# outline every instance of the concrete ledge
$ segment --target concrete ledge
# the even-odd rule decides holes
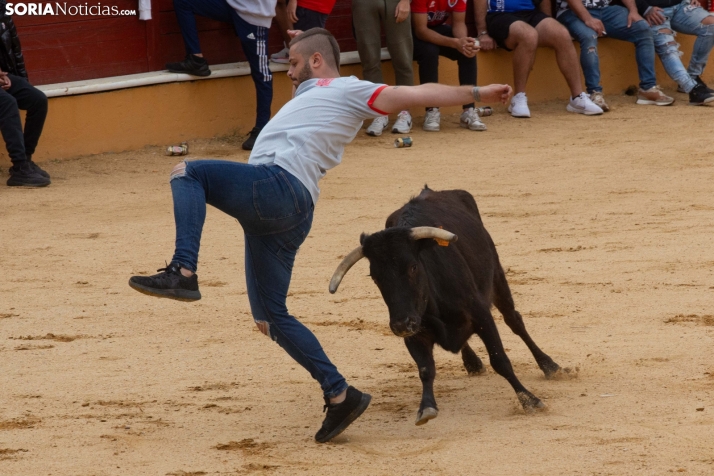
[[[207,77],[199,77],[186,74],[171,73],[167,71],[160,71],[80,81],[44,85],[38,86],[49,98],[109,91],[137,87],[179,82],[208,80],[233,77],[247,76],[251,74],[248,62],[235,63],[216,65],[211,66],[212,74]],[[341,57],[341,65],[360,64],[358,52],[342,52]],[[289,65],[270,62],[270,71],[275,72],[284,72],[289,69]],[[391,59],[387,51],[384,47],[381,55],[383,61]]]

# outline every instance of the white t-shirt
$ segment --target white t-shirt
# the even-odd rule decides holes
[[[388,114],[373,108],[372,103],[387,85],[379,85],[350,76],[331,79],[311,79],[304,82],[298,87],[294,98],[284,105],[263,129],[257,139],[249,159],[250,164],[264,164],[275,163],[299,179],[309,191],[315,205],[320,193],[318,182],[329,170],[340,163],[346,145],[354,139],[365,119],[374,118]]]
[[[272,20],[275,15],[275,9],[277,0],[226,0],[229,5],[240,15],[243,20],[253,25],[267,28],[271,27]]]

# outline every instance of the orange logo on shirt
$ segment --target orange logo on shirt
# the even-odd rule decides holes
[[[331,82],[332,82],[334,78],[321,78],[323,79],[319,79],[316,84],[318,86],[329,86]]]

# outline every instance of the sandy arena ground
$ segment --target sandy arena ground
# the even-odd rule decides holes
[[[163,156],[161,147],[43,164],[53,177],[52,187],[42,190],[0,188],[0,475],[211,475],[215,474],[396,475],[430,474],[537,475],[714,474],[714,254],[713,145],[709,131],[714,109],[689,107],[681,94],[677,106],[666,108],[634,106],[632,98],[610,97],[614,110],[602,118],[588,118],[565,113],[563,102],[532,106],[532,120],[514,120],[500,110],[486,121],[490,131],[481,134],[457,128],[458,116],[444,117],[440,134],[413,131],[414,148],[395,150],[391,133],[376,139],[361,135],[347,149],[341,166],[327,174],[311,234],[298,256],[289,303],[292,312],[315,332],[348,381],[374,396],[364,416],[331,444],[316,445],[312,438],[323,417],[321,393],[316,383],[253,325],[245,292],[242,233],[235,221],[211,208],[205,229],[199,273],[203,300],[192,304],[150,298],[127,287],[130,275],[152,273],[171,257],[174,235],[168,172],[177,159]],[[327,293],[328,280],[343,255],[357,246],[359,232],[381,230],[386,217],[426,184],[435,189],[463,188],[475,195],[485,223],[497,246],[517,304],[535,341],[562,366],[574,369],[575,378],[546,381],[523,343],[496,317],[506,348],[522,383],[547,403],[547,412],[524,415],[509,384],[490,369],[481,377],[467,377],[458,355],[436,350],[438,418],[419,428],[413,424],[421,393],[417,370],[401,340],[390,333],[385,305],[367,274],[366,259],[350,271],[336,295]],[[191,158],[212,157],[247,161],[235,139],[193,142]],[[484,347],[474,336],[473,347],[487,363]]]

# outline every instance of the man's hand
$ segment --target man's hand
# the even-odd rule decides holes
[[[475,39],[470,37],[465,37],[463,38],[454,38],[455,49],[467,57],[470,58],[474,57],[481,47],[476,46]]]
[[[628,13],[627,24],[627,28],[630,28],[632,24],[637,22],[638,21],[645,20],[635,11],[631,11]]]
[[[506,84],[490,84],[492,85],[482,86],[478,88],[481,100],[481,102],[488,103],[493,103],[500,102],[504,104],[507,104],[512,94],[512,89],[510,85]]]
[[[645,14],[645,18],[649,25],[653,26],[660,25],[664,23],[666,19],[661,8],[657,7],[651,7],[647,13]]]
[[[395,10],[395,19],[396,23],[400,23],[407,19],[409,15],[410,11],[410,7],[409,0],[400,0]]]
[[[690,3],[691,6],[695,8],[701,7],[701,3],[697,0],[691,0]]]
[[[294,38],[299,35],[303,33],[303,31],[301,30],[287,30],[287,32],[290,37],[290,38]]]
[[[478,39],[480,43],[480,49],[484,51],[489,51],[495,49],[496,45],[495,40],[486,33],[485,34],[479,35]]]
[[[601,20],[593,18],[591,15],[590,18],[583,23],[594,31],[595,31],[598,37],[602,37],[605,33],[605,29],[604,25]]]
[[[298,21],[298,17],[296,16],[297,0],[288,0],[287,7],[287,15],[290,22],[294,24]]]
[[[6,72],[4,72],[0,71],[0,87],[5,90],[8,90],[11,86],[11,81]]]

